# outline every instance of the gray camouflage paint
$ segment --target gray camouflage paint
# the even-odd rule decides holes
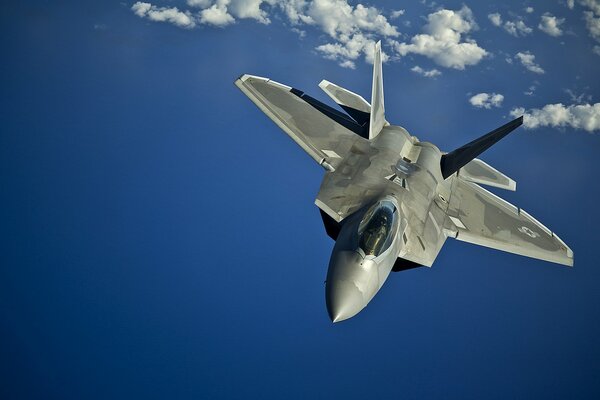
[[[342,226],[330,259],[326,284],[326,302],[329,315],[333,322],[348,319],[362,310],[382,287],[397,259],[402,258],[427,267],[433,264],[447,237],[497,249],[566,265],[573,266],[573,253],[560,238],[528,214],[482,188],[477,183],[513,190],[517,187],[514,181],[477,158],[448,178],[443,180],[440,168],[442,152],[433,144],[420,141],[401,127],[385,124],[378,134],[369,140],[359,136],[331,119],[291,92],[292,88],[261,77],[243,75],[235,83],[255,104],[326,170],[315,204]],[[392,245],[379,256],[366,256],[358,244],[358,228],[367,209],[385,198],[396,204],[399,222],[394,226]],[[362,97],[324,80],[319,86],[339,104],[354,106],[362,111],[371,112],[370,106]]]

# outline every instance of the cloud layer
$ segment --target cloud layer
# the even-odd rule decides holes
[[[347,0],[316,0],[312,1],[300,0],[188,0],[187,4],[190,10],[181,11],[175,7],[160,7],[144,2],[136,2],[131,9],[137,16],[154,21],[168,22],[183,28],[193,28],[199,25],[223,27],[233,24],[239,19],[251,19],[263,24],[271,24],[270,14],[277,13],[286,17],[293,29],[302,35],[304,31],[300,30],[299,26],[312,26],[327,34],[331,41],[317,47],[316,50],[326,58],[338,61],[342,66],[353,68],[357,59],[363,55],[368,62],[372,62],[374,44],[377,38],[394,38],[399,36],[399,32],[377,8],[366,6],[362,4],[350,5]],[[401,10],[391,13],[395,18],[402,14]]]
[[[575,129],[581,129],[590,132],[594,132],[600,130],[600,103],[571,105],[566,106],[560,103],[555,104],[550,104],[546,105],[540,109],[525,110],[524,108],[515,108],[509,113],[513,117],[524,116],[523,124],[526,129],[534,129],[544,127],[555,127],[562,128],[569,127]]]
[[[183,28],[193,28],[199,25],[223,27],[233,24],[239,19],[252,19],[263,24],[270,24],[272,15],[282,16],[289,22],[292,29],[302,36],[306,33],[303,29],[309,27],[316,28],[327,35],[329,41],[316,47],[317,51],[326,58],[337,61],[343,67],[355,68],[355,61],[362,57],[368,62],[372,62],[373,50],[376,40],[381,39],[400,57],[415,53],[429,58],[439,65],[448,68],[463,69],[467,66],[479,63],[488,53],[467,35],[477,28],[471,10],[464,5],[459,11],[441,9],[429,14],[422,33],[414,36],[409,42],[400,42],[395,39],[401,36],[398,30],[379,9],[361,4],[352,5],[346,0],[186,0],[190,10],[181,11],[175,7],[159,7],[146,2],[136,2],[131,9],[137,16],[154,21],[168,22]],[[390,19],[396,19],[404,14],[404,10],[391,11]],[[430,70],[426,76],[435,76],[440,71]],[[384,62],[389,58],[388,54],[383,54]]]

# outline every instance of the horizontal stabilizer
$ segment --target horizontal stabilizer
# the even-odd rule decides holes
[[[481,160],[476,158],[471,161],[459,170],[458,176],[464,180],[471,182],[513,191],[516,191],[516,182],[512,179],[497,170]]]
[[[360,125],[367,128],[367,133],[371,109],[371,105],[361,96],[326,80],[322,80],[318,86]]]
[[[522,116],[500,127],[477,139],[453,151],[442,156],[441,161],[441,168],[442,176],[446,179],[490,147],[503,138],[523,123],[523,118]]]

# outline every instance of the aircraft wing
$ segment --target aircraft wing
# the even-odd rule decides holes
[[[362,132],[364,128],[347,116],[298,90],[265,78],[249,75],[243,75],[235,83],[256,105],[316,161],[327,169],[332,170],[349,154],[353,144],[357,141],[367,141],[356,133]]]
[[[452,226],[447,228],[456,239],[475,244],[569,266],[573,266],[573,252],[559,237],[527,213],[477,185],[455,177],[453,188],[447,213]]]

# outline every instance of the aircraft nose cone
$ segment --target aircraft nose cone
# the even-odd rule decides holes
[[[362,294],[353,282],[343,281],[338,281],[328,286],[326,296],[327,311],[332,322],[336,323],[352,317],[365,307],[364,299]]]
[[[377,271],[372,261],[366,261],[361,254],[355,251],[338,251],[333,254],[328,273],[326,288],[326,303],[329,316],[333,323],[345,320],[354,316],[365,307],[376,291]]]

